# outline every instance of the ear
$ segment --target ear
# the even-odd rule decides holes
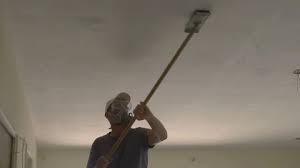
[[[105,112],[105,116],[108,120],[107,112]]]
[[[121,121],[122,119],[122,123],[126,123],[127,125],[128,121],[129,123],[130,117],[129,113],[124,113],[123,112],[122,117]]]

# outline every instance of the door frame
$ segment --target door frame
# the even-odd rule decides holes
[[[9,121],[6,117],[3,111],[0,109],[0,124],[3,125],[3,126],[10,135],[11,136],[14,138],[17,136],[16,132],[12,126]]]

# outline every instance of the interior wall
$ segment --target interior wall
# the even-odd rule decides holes
[[[215,168],[261,168],[295,168],[300,167],[300,162],[299,158],[300,154],[300,149],[286,148],[270,148],[254,147],[252,148],[214,148],[194,149],[190,148],[162,149],[156,150],[152,152],[150,166],[152,168],[160,167],[173,168]]]
[[[260,147],[244,148],[231,147],[223,148],[213,147],[209,148],[189,147],[165,147],[161,148],[157,148],[151,151],[149,157],[149,168],[200,168],[254,168],[296,168],[300,167],[300,148],[282,148],[284,147],[276,148],[272,147],[264,148]],[[81,168],[86,167],[87,157],[88,159],[89,149],[85,148],[44,148],[39,150],[38,165],[39,168],[50,168],[54,167],[61,168]]]
[[[38,153],[38,160],[37,162],[38,168],[54,168],[52,167],[61,168],[85,168],[89,154],[89,149],[85,148],[39,148]]]
[[[26,138],[27,144],[28,142],[28,147],[29,151],[33,158],[33,164],[35,168],[36,148],[37,148],[35,139],[31,113],[29,112],[25,102],[24,92],[23,92],[17,71],[16,66],[16,62],[15,57],[12,53],[9,47],[8,35],[5,31],[3,18],[1,18],[2,14],[3,14],[0,8],[0,108],[4,113],[14,129],[20,135]]]
[[[1,148],[0,153],[0,168],[10,168],[11,164],[12,146],[12,138],[4,127],[4,126],[0,124],[0,144]]]

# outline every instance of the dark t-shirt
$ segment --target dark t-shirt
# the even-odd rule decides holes
[[[119,148],[114,155],[111,162],[107,168],[147,168],[148,162],[148,150],[150,147],[148,144],[148,136],[147,134],[148,130],[144,128],[136,128],[130,130],[122,143]],[[89,159],[87,164],[87,168],[94,168],[96,164],[97,159],[101,156],[105,155],[111,149],[112,145],[116,142],[117,138],[110,136],[110,133],[96,139],[91,147]]]

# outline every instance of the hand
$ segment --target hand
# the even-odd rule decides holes
[[[146,119],[152,116],[153,115],[149,108],[143,103],[145,102],[140,102],[142,103],[138,104],[136,108],[135,108],[133,112],[137,119],[138,120],[140,120],[138,121]]]
[[[96,168],[107,168],[109,164],[109,162],[107,158],[103,156],[102,156],[100,157],[99,157],[96,163]]]

